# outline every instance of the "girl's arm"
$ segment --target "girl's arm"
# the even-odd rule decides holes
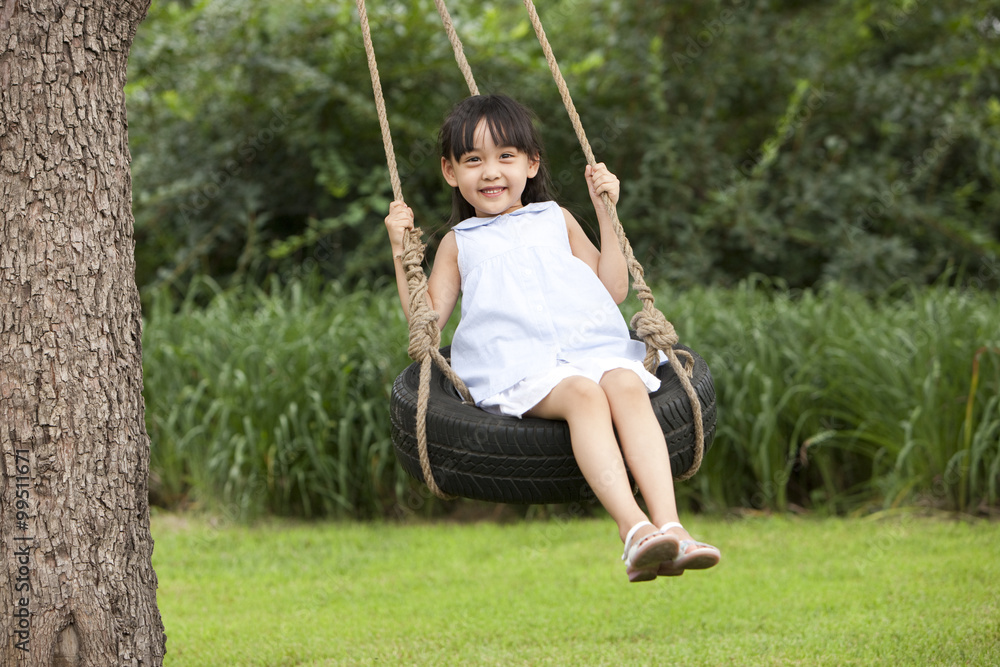
[[[456,305],[461,289],[461,278],[458,266],[458,249],[454,231],[449,231],[442,239],[435,254],[433,265],[428,280],[427,298],[430,306],[439,315],[438,326],[443,330]]]
[[[458,255],[454,232],[449,232],[442,241],[435,256],[432,272],[428,278],[428,289],[426,295],[428,306],[439,314],[439,327],[443,329],[455,307],[460,289],[460,277],[457,260]],[[403,243],[403,236],[406,230],[413,228],[413,214],[411,209],[402,202],[394,201],[390,206],[390,212],[385,221],[392,250],[397,289],[404,314],[409,321],[409,308],[410,300],[409,289],[402,261]]]
[[[628,268],[617,237],[613,229],[611,219],[600,195],[606,192],[614,203],[618,203],[620,188],[618,179],[608,171],[604,163],[599,163],[592,168],[588,165],[585,171],[585,176],[600,226],[600,251],[594,246],[576,220],[564,210],[572,253],[589,265],[593,269],[616,302],[621,303],[628,296],[629,286]]]

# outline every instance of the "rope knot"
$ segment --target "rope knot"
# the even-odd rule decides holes
[[[422,470],[428,487],[439,497],[448,498],[434,481],[427,449],[426,421],[431,365],[436,364],[454,384],[467,402],[473,402],[467,388],[437,349],[440,341],[439,316],[426,305],[427,282],[422,267],[424,245],[420,240],[420,231],[415,228],[405,234],[402,262],[410,293],[410,357],[421,362],[417,414],[417,438]],[[633,287],[643,304],[643,311],[633,318],[632,326],[646,343],[647,350],[645,366],[654,372],[658,364],[658,349],[667,352],[690,400],[694,415],[697,446],[693,465],[680,479],[686,479],[695,473],[700,465],[704,448],[704,439],[699,398],[691,384],[693,357],[681,350],[679,354],[670,354],[678,339],[673,327],[655,307],[652,293],[643,280],[643,268],[635,258],[610,198],[606,194],[603,199],[630,272],[634,279]],[[390,178],[395,199],[402,201],[402,192],[374,50],[368,18],[364,0],[356,0]],[[529,16],[581,145],[588,164],[595,165],[595,158],[535,8],[532,0],[524,0]],[[434,0],[472,94],[478,93],[460,41],[442,0]],[[688,359],[687,376],[681,368],[679,357],[686,354]]]
[[[658,309],[651,309],[643,308],[634,315],[631,321],[631,325],[641,339],[649,346],[668,352],[678,343],[679,339],[673,326]]]
[[[440,330],[438,326],[439,314],[425,307],[420,313],[411,313],[410,320],[408,354],[413,361],[421,361],[438,348],[440,340]]]

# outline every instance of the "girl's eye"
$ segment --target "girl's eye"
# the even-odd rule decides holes
[[[480,159],[476,156],[466,156],[463,161],[467,163],[474,162],[478,161]]]

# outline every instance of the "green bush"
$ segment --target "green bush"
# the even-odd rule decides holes
[[[874,300],[840,287],[792,292],[750,281],[735,289],[699,288],[684,292],[661,289],[659,305],[682,337],[710,363],[718,396],[718,434],[698,476],[679,486],[680,501],[690,507],[717,510],[735,507],[786,510],[796,506],[836,513],[915,503],[971,511],[1000,501],[1000,304],[995,294],[942,288],[914,289]],[[406,330],[394,286],[382,283],[358,290],[309,278],[261,289],[223,290],[204,280],[179,304],[160,291],[148,313],[143,340],[147,423],[152,442],[153,502],[170,506],[197,503],[237,516],[260,514],[367,517],[439,508],[421,484],[407,478],[396,463],[390,440],[388,406],[392,380],[406,365]]]
[[[970,0],[930,2],[689,0],[665,3],[600,0],[556,0],[538,7],[596,152],[624,181],[620,212],[639,257],[676,285],[734,284],[755,273],[779,278],[796,288],[838,280],[876,293],[902,278],[925,284],[947,274],[957,282],[994,288],[1000,283],[1000,24],[993,2]],[[132,47],[128,89],[140,284],[183,284],[194,275],[257,277],[307,262],[347,282],[390,271],[381,222],[391,195],[354,2],[241,0],[161,1],[154,4]],[[369,11],[406,196],[422,226],[431,231],[447,218],[448,203],[434,144],[439,123],[451,105],[467,94],[431,0],[369,2]],[[534,107],[540,116],[559,199],[589,218],[581,154],[521,4],[448,0],[482,91],[507,91]]]

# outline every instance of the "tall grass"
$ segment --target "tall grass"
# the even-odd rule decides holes
[[[179,305],[163,294],[153,296],[144,335],[145,391],[148,429],[152,439],[153,498],[167,505],[185,501],[207,504],[234,516],[247,517],[263,512],[311,516],[372,515],[393,504],[407,480],[394,461],[386,408],[395,374],[406,364],[406,327],[397,301],[386,298],[384,290],[346,290],[337,283],[322,285],[310,281],[225,292],[208,280],[199,282]]]
[[[942,288],[914,289],[899,295],[872,298],[838,287],[795,294],[751,282],[733,290],[695,290],[666,300],[663,308],[685,341],[701,352],[712,369],[719,400],[719,427],[715,446],[689,491],[704,504],[716,506],[753,506],[784,510],[795,504],[841,512],[854,509],[924,502],[961,510],[997,504],[1000,473],[1000,305],[995,294]]]
[[[719,419],[715,444],[695,479],[679,486],[682,501],[695,508],[722,509],[736,506],[783,510],[805,507],[838,513],[918,503],[961,510],[998,506],[1000,478],[1000,309],[996,294],[931,287],[874,298],[840,288],[796,293],[749,281],[735,289],[658,290],[659,304],[682,338],[709,362],[718,395]],[[212,505],[238,517],[263,512],[308,516],[373,516],[416,505],[431,507],[421,485],[406,478],[393,458],[387,408],[393,377],[406,366],[406,328],[392,284],[348,290],[338,284],[299,279],[289,284],[227,292],[204,280],[180,303],[161,294],[151,300],[144,338],[147,422],[152,440],[153,500],[169,506],[193,502]]]

